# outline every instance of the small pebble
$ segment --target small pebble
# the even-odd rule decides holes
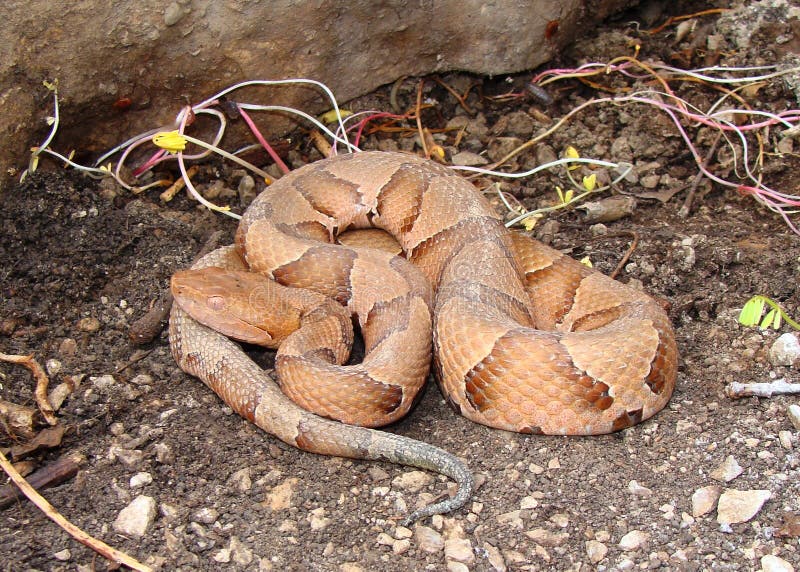
[[[631,480],[628,485],[628,491],[634,496],[646,498],[652,495],[652,490],[639,484],[636,480]]]
[[[313,510],[308,515],[307,519],[310,524],[312,530],[316,531],[325,529],[331,522],[330,518],[325,517],[325,510],[322,506],[318,508]]]
[[[743,472],[742,468],[731,454],[723,462],[723,463],[710,473],[710,477],[715,480],[722,482],[729,482],[739,476]]]
[[[779,557],[772,555],[765,555],[760,560],[762,572],[794,572],[795,569],[793,565],[787,561]]]
[[[101,325],[98,319],[93,317],[84,317],[78,321],[77,326],[79,330],[83,332],[92,333],[96,332],[100,329]]]
[[[776,366],[791,366],[800,362],[800,339],[798,339],[798,335],[792,332],[787,332],[778,337],[773,343],[769,351],[769,359],[772,364]]]
[[[543,528],[539,528],[525,532],[526,535],[540,545],[548,547],[552,547],[559,546],[571,536],[568,533],[564,532],[557,533]]]
[[[171,2],[166,8],[164,14],[164,21],[165,25],[169,27],[175,25],[183,18],[184,14],[182,7],[176,2]]]
[[[460,151],[451,157],[451,161],[453,165],[466,166],[482,166],[489,163],[488,159],[476,153],[468,151]]]
[[[603,560],[606,556],[608,549],[606,545],[596,540],[590,540],[586,542],[586,552],[589,559],[592,564],[596,564]]]
[[[152,475],[148,472],[140,472],[132,476],[129,483],[131,488],[138,488],[152,483],[153,479]]]
[[[61,372],[62,368],[62,362],[56,359],[48,359],[45,364],[45,368],[47,373],[51,378],[55,376]]]
[[[633,551],[638,549],[648,541],[649,535],[645,532],[637,530],[632,530],[626,534],[620,539],[619,546],[625,551]]]
[[[77,342],[72,338],[64,338],[60,344],[59,343],[58,352],[61,356],[68,357],[75,355],[77,351]]]
[[[71,556],[71,551],[68,549],[64,549],[60,551],[53,554],[53,557],[57,560],[64,562],[70,560]]]
[[[451,538],[445,541],[445,557],[449,560],[454,560],[466,564],[473,564],[475,557],[470,540],[463,538]]]
[[[219,512],[212,508],[204,507],[194,512],[192,516],[193,521],[205,524],[212,524],[217,521],[219,516]]]
[[[722,525],[727,525],[745,522],[753,518],[761,509],[766,501],[771,498],[771,492],[768,490],[740,490],[728,489],[720,496],[717,509],[717,522]]]
[[[149,386],[153,384],[153,377],[147,374],[138,374],[129,381],[134,385],[144,385]]]
[[[696,518],[712,511],[717,504],[719,497],[722,493],[722,487],[715,485],[711,485],[697,489],[692,496],[692,516]]]
[[[218,563],[229,563],[231,559],[231,554],[229,549],[225,548],[215,553],[212,558]]]
[[[411,493],[418,493],[422,488],[427,486],[432,483],[434,479],[433,476],[426,472],[420,471],[410,471],[399,476],[392,480],[392,486],[402,489]]]
[[[151,497],[142,495],[137,497],[127,506],[121,511],[113,524],[114,530],[124,535],[139,538],[143,536],[154,519],[156,514],[156,505],[155,500]]]
[[[400,539],[395,541],[392,545],[392,550],[394,554],[402,554],[406,552],[410,549],[411,545],[411,541],[408,539]]]
[[[414,532],[414,538],[420,549],[424,550],[425,552],[432,553],[438,552],[444,548],[444,541],[441,534],[431,528],[424,526],[418,526]]]
[[[793,404],[788,407],[787,411],[787,415],[791,423],[796,430],[800,431],[800,405]]]

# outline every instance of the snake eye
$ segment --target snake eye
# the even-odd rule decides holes
[[[206,304],[209,309],[213,311],[223,311],[225,308],[225,300],[223,296],[216,295],[214,296],[209,296],[207,299]]]

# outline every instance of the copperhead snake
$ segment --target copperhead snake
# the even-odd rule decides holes
[[[505,229],[501,218],[473,185],[444,166],[405,153],[361,152],[323,160],[295,170],[264,190],[244,213],[233,245],[210,253],[191,269],[174,274],[171,285],[175,299],[169,331],[172,352],[181,369],[200,378],[239,414],[290,445],[321,454],[395,462],[437,471],[459,482],[455,497],[417,510],[408,520],[457,509],[469,499],[473,488],[472,474],[458,458],[429,444],[374,430],[406,415],[427,378],[432,356],[436,378],[446,401],[466,418],[492,427],[529,434],[589,435],[619,431],[653,415],[666,405],[675,385],[678,356],[672,327],[663,309],[646,294],[621,284],[528,237]],[[230,338],[277,348],[276,371],[281,389]],[[345,365],[354,334],[351,315],[359,322],[366,353],[361,364]],[[354,229],[380,229],[369,234],[347,234]]]

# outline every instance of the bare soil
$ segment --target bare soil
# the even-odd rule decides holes
[[[44,492],[55,507],[82,529],[162,570],[445,570],[444,550],[425,551],[413,526],[410,541],[396,523],[403,510],[433,499],[448,488],[445,478],[422,479],[420,490],[394,479],[411,471],[405,467],[320,457],[290,448],[237,416],[197,380],[180,371],[170,355],[166,333],[141,348],[129,341],[129,327],[160,298],[173,271],[187,266],[213,230],[222,229],[230,241],[235,223],[201,209],[182,195],[165,206],[154,191],[135,197],[73,173],[42,171],[4,197],[0,220],[0,347],[4,353],[34,354],[42,364],[51,360],[52,387],[69,378],[83,380],[57,414],[67,430],[61,446],[28,456],[42,466],[67,453],[82,452],[88,460],[75,478]],[[600,227],[586,223],[579,211],[560,213],[536,227],[541,237],[577,258],[588,256],[596,267],[610,273],[637,234],[640,240],[618,279],[640,285],[668,305],[682,356],[677,388],[669,406],[654,419],[617,434],[587,438],[527,436],[498,431],[469,422],[449,409],[435,387],[429,387],[416,410],[388,430],[435,444],[463,458],[483,483],[466,509],[423,523],[446,538],[464,537],[471,551],[469,570],[591,570],[596,569],[759,570],[761,556],[774,554],[800,568],[798,537],[775,535],[786,519],[800,513],[800,447],[795,430],[788,447],[778,442],[779,431],[793,431],[785,410],[797,397],[731,400],[722,393],[726,383],[798,377],[795,369],[770,365],[767,353],[777,333],[743,328],[735,320],[744,302],[756,293],[776,299],[794,316],[800,315],[800,241],[778,217],[747,197],[702,183],[688,217],[678,216],[686,190],[663,202],[638,198],[633,215]],[[672,186],[690,185],[696,170],[675,130],[650,108],[605,108],[581,115],[547,142],[557,153],[570,143],[586,156],[612,160],[626,137],[634,164],[652,163],[650,174],[669,175]],[[19,501],[0,517],[0,567],[4,570],[106,570],[110,564],[70,538],[29,502]],[[478,152],[513,133],[522,112],[540,129],[538,112],[557,118],[596,91],[575,81],[557,85],[553,107],[544,108],[530,99],[498,103],[485,97],[523,86],[530,75],[489,80],[455,75],[442,78],[454,86],[478,81],[467,102],[486,119],[488,133],[467,138],[460,148]],[[685,47],[674,43],[674,27],[652,38],[620,22],[578,45],[558,66],[628,54],[627,38],[641,38],[643,57],[666,60]],[[766,489],[773,495],[753,519],[724,530],[711,513],[691,518],[693,492],[712,483],[739,490]],[[154,498],[159,512],[141,539],[123,537],[111,527],[121,510],[140,494]],[[0,399],[32,405],[34,384],[24,368],[0,363]],[[529,206],[552,198],[555,183],[565,185],[562,172],[504,187]],[[461,111],[448,93],[429,80],[426,95],[438,104],[424,116],[426,125],[439,128]],[[767,184],[797,191],[797,156],[771,156]],[[774,111],[798,106],[794,93],[779,80],[759,92],[757,105]],[[223,164],[210,164],[198,176],[210,183],[218,177],[235,189],[241,175]],[[710,473],[732,454],[744,471],[727,485],[710,479]],[[364,147],[409,148],[414,138],[379,132]],[[296,165],[317,157],[302,137],[287,157]],[[390,108],[388,87],[350,106]],[[716,94],[691,84],[678,87],[683,97],[713,101]],[[790,31],[777,22],[756,40],[763,48]],[[618,543],[631,530],[645,533],[645,541],[632,549]],[[398,94],[404,106],[412,106],[416,82],[407,82]],[[593,563],[589,540],[604,544],[608,554]],[[536,163],[535,150],[517,160],[520,169]],[[131,476],[147,472],[153,481],[132,487]],[[703,65],[696,51],[688,51],[692,67]],[[12,446],[13,440],[3,434],[0,446]],[[452,145],[456,133],[450,132],[443,144]],[[699,21],[713,27],[716,16]]]

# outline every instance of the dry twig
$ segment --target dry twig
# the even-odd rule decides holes
[[[775,395],[800,394],[800,383],[790,383],[782,378],[771,382],[757,383],[741,383],[735,382],[728,384],[725,388],[725,392],[726,396],[733,399],[752,396],[769,398]]]
[[[27,481],[34,489],[39,490],[57,485],[73,477],[77,472],[85,461],[85,457],[79,453],[67,455],[39,469],[27,477]],[[15,501],[23,496],[22,491],[11,483],[0,488],[0,509],[10,506]]]
[[[110,560],[119,564],[123,564],[134,570],[142,572],[152,572],[152,569],[126,554],[89,535],[66,519],[21,476],[0,450],[0,466],[25,495],[32,502],[47,516],[78,541]]]
[[[416,108],[415,112],[416,116],[416,122],[425,159],[426,158],[430,158],[430,154],[426,144],[421,118],[422,96],[424,81],[422,78],[418,84],[416,102]]]
[[[49,380],[44,370],[33,357],[33,355],[29,355],[25,356],[4,354],[0,353],[0,360],[8,362],[22,365],[31,371],[36,381],[36,386],[34,394],[37,404],[42,415],[48,424],[52,426],[57,424],[58,421],[53,408],[49,402],[47,395],[47,389],[49,384]]]

